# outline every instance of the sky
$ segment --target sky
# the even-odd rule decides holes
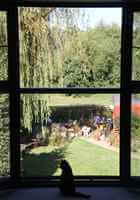
[[[87,12],[89,16],[90,22],[89,21],[90,26],[94,26],[98,24],[101,20],[102,21],[106,24],[110,24],[115,23],[121,26],[121,22],[122,12],[121,8],[87,8]]]
[[[122,13],[122,9],[120,8],[80,8],[81,12],[81,14],[79,19],[80,20],[76,21],[76,25],[80,28],[84,30],[85,30],[90,27],[92,28],[94,27],[102,21],[104,24],[111,25],[112,23],[119,24],[117,25],[121,26],[122,19],[121,21]],[[58,22],[54,20],[54,22],[52,22],[52,25],[57,23]],[[78,24],[77,23],[78,21]],[[64,24],[63,25],[64,27]]]

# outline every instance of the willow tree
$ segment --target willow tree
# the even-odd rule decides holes
[[[79,9],[75,9],[69,8],[70,9],[62,8],[21,8],[20,11],[20,61],[20,86],[28,88],[40,87],[38,88],[47,87],[64,87],[64,64],[65,50],[67,47],[67,41],[71,39],[72,35],[75,34],[76,27],[78,27],[78,16],[82,14]],[[37,94],[33,95],[22,95],[23,115],[23,123],[26,128],[31,129],[32,127],[32,121],[41,121],[50,114],[49,101],[49,95],[42,95]]]

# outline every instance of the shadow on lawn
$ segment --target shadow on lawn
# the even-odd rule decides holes
[[[59,148],[52,151],[48,153],[35,154],[31,153],[26,154],[24,158],[23,165],[24,171],[23,176],[25,176],[34,177],[32,176],[39,177],[50,176],[54,175],[54,174],[57,170],[59,168],[60,160],[65,158],[66,151],[66,147],[62,147],[64,148]]]

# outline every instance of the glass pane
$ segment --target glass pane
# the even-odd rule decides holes
[[[131,124],[131,175],[134,176],[140,176],[140,94],[136,94],[132,95],[132,104],[131,109],[132,113]]]
[[[133,42],[132,57],[133,55],[132,60],[132,79],[135,80],[140,80],[140,12],[136,12],[138,13],[134,13],[134,17],[133,32]]]
[[[7,21],[6,16],[7,18],[6,12],[0,11],[0,81],[3,80],[7,80],[8,74],[8,55],[7,40]]]
[[[21,165],[21,172],[22,176],[31,177],[42,177],[50,175],[52,176],[61,174],[61,171],[59,167],[60,161],[63,159],[67,160],[72,167],[74,175],[100,175],[98,176],[107,175],[119,175],[119,132],[120,128],[119,117],[120,113],[119,106],[120,101],[119,99],[119,95],[103,94],[74,94],[70,95],[66,94],[25,94],[21,96]]]
[[[140,80],[140,66],[139,68],[140,64],[140,49],[138,48],[133,48],[133,70],[132,74],[133,76],[133,80]]]
[[[7,39],[7,13],[3,11],[0,11],[0,46],[4,46],[8,44]]]
[[[6,94],[0,94],[0,178],[7,176],[9,176],[10,170],[10,166],[9,155],[10,147],[9,149],[10,143],[9,126],[9,96]]]
[[[121,38],[121,8],[100,8],[96,9],[90,8],[19,8],[20,32],[20,78],[21,76],[20,85],[22,87],[96,87],[100,88],[113,87],[120,87],[120,60]]]

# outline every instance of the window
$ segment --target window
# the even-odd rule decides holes
[[[133,25],[133,50],[132,48],[133,52],[132,51],[133,55],[133,63],[132,68],[133,72],[132,75],[132,79],[138,81],[140,80],[139,75],[140,77],[139,73],[140,75],[139,68],[139,59],[140,61],[139,54],[139,48],[140,50],[139,40],[140,26],[139,28],[140,14],[139,12],[134,12],[134,16],[133,19],[134,17],[133,22],[134,20]]]
[[[5,10],[0,10],[0,180],[2,180],[2,178],[5,178],[10,176],[10,136],[9,123],[10,125],[9,119],[10,121],[9,112],[9,95],[5,89],[4,88],[4,84],[2,83],[7,83],[8,77],[8,49],[7,30],[7,11]]]
[[[121,42],[121,8],[60,8],[26,8],[23,7],[19,9],[20,29],[19,28],[20,43],[20,86],[23,90],[21,96],[21,130],[22,134],[21,138],[22,160],[22,164],[21,173],[23,177],[37,177],[56,176],[60,175],[59,163],[61,159],[65,159],[70,162],[75,176],[120,176],[119,166],[120,124],[119,110],[120,104],[119,92],[120,84],[120,62],[121,58],[120,54]],[[118,22],[109,21],[101,19],[97,21],[98,13],[105,12],[108,16],[115,12],[118,18]],[[100,88],[114,88],[111,94],[102,92],[97,94],[93,91]],[[78,93],[70,92],[72,88],[77,90]],[[35,87],[37,90],[36,94],[31,94]],[[28,89],[29,93],[25,94],[23,89]],[[44,90],[43,94],[40,93],[43,88]],[[91,88],[91,94],[87,91]],[[48,93],[50,90],[53,94]],[[106,154],[109,155],[107,160]]]
[[[113,23],[110,25],[101,20],[99,24],[93,25],[94,14],[101,9],[100,15],[107,8],[108,4],[104,4],[106,8],[96,8],[92,2],[90,8],[86,8],[86,4],[79,4],[79,9],[76,4],[69,6],[64,3],[63,7],[57,3],[53,6],[42,2],[33,2],[26,3],[18,3],[11,8],[9,7],[0,13],[0,20],[5,23],[1,28],[4,39],[0,44],[1,60],[2,64],[0,70],[0,94],[1,104],[10,112],[3,115],[4,117],[8,115],[7,126],[9,130],[7,139],[10,140],[10,151],[7,149],[6,159],[10,161],[8,168],[10,167],[10,178],[26,183],[33,184],[40,183],[46,183],[46,179],[52,183],[57,183],[60,174],[59,163],[62,158],[68,160],[72,166],[76,181],[96,181],[107,182],[112,181],[114,182],[127,183],[133,176],[134,180],[139,176],[139,137],[137,137],[139,129],[138,123],[139,117],[135,118],[135,103],[139,98],[139,71],[138,67],[139,63],[139,12],[127,6],[122,4],[120,8],[112,3],[112,8],[108,8],[108,20],[115,12],[114,8],[119,10],[119,25]],[[0,126],[3,126],[2,122],[3,118],[0,113]]]
[[[139,159],[139,96],[140,98],[139,92],[140,94],[139,87],[139,60],[140,62],[139,53],[139,39],[138,39],[140,34],[139,29],[140,17],[139,19],[140,13],[140,12],[134,10],[133,15],[133,31],[132,50],[132,79],[135,84],[134,85],[133,92],[131,95],[131,136],[131,175],[136,177],[140,176]]]
[[[0,42],[0,67],[1,65],[0,70],[0,78],[1,82],[3,80],[7,80],[8,74],[8,48],[7,33],[7,13],[4,11],[0,11],[0,21],[1,19],[0,24],[1,24],[0,39],[1,37]]]
[[[22,152],[23,162],[21,172],[23,177],[33,177],[58,176],[61,172],[59,168],[60,160],[65,159],[70,162],[75,176],[88,176],[92,175],[97,176],[119,176],[119,139],[120,141],[119,132],[119,96],[116,103],[113,111],[110,102],[112,106],[112,94],[73,94],[69,97],[66,92],[65,94],[25,94],[21,96],[22,104],[23,102],[22,123],[21,148],[23,147],[27,148]],[[37,109],[38,104],[37,100],[44,105],[48,104],[48,107],[42,122],[40,118],[42,113],[31,118],[33,110]],[[42,110],[43,113],[43,105],[40,105]],[[24,128],[27,123],[28,127]],[[103,98],[105,105],[103,105]],[[28,106],[26,103],[28,100]],[[29,129],[31,125],[32,129]]]
[[[0,177],[10,176],[10,142],[9,125],[9,96],[6,94],[0,94],[0,105],[1,103],[0,110]]]
[[[134,176],[139,176],[140,174],[139,161],[140,163],[139,154],[139,147],[140,149],[139,144],[139,94],[133,94],[132,97],[131,112],[132,110],[131,123],[131,175]]]

